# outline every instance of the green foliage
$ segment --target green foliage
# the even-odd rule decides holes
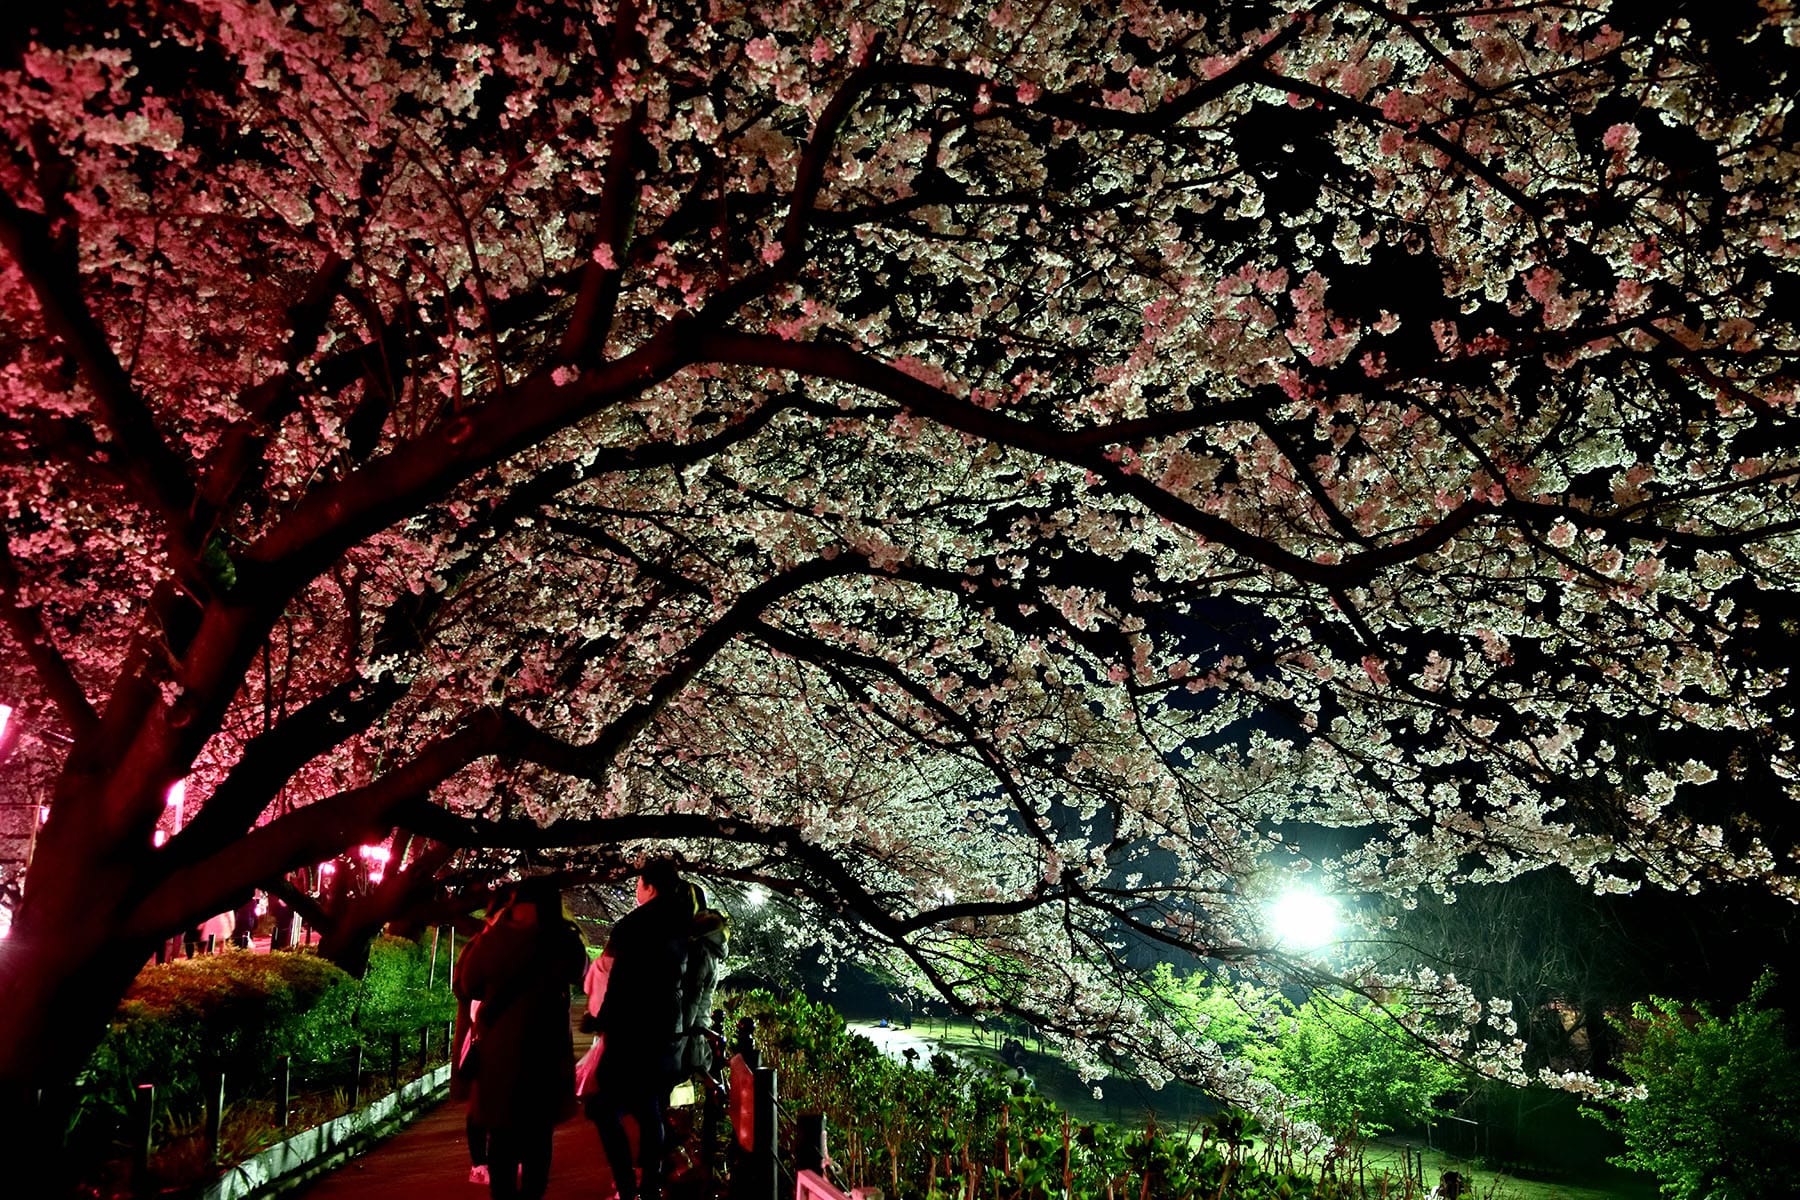
[[[1340,1136],[1371,1136],[1394,1129],[1420,1127],[1429,1119],[1433,1098],[1458,1086],[1461,1078],[1451,1066],[1427,1051],[1403,1028],[1394,1011],[1349,992],[1315,996],[1292,1010],[1287,1026],[1277,1038],[1249,1043],[1246,1050],[1262,1075],[1295,1099],[1296,1114]]]
[[[1633,1006],[1633,1023],[1615,1022],[1636,1045],[1623,1059],[1624,1068],[1643,1091],[1642,1098],[1624,1105],[1615,1116],[1601,1116],[1623,1135],[1628,1151],[1613,1162],[1655,1174],[1663,1193],[1678,1200],[1759,1200],[1792,1193],[1795,1163],[1800,1161],[1800,1052],[1785,1029],[1782,1010],[1762,1005],[1774,981],[1766,973],[1744,1001],[1724,1020],[1698,1006],[1690,1011],[1676,1001],[1658,998]]]
[[[731,1018],[752,1017],[764,1062],[781,1072],[785,1118],[806,1109],[824,1112],[837,1175],[846,1186],[878,1185],[895,1200],[943,1200],[974,1195],[999,1200],[1047,1200],[1068,1196],[1128,1196],[1148,1200],[1281,1200],[1300,1195],[1325,1199],[1349,1194],[1348,1186],[1331,1179],[1314,1179],[1251,1157],[1248,1135],[1254,1123],[1240,1113],[1191,1139],[1180,1132],[1077,1123],[1017,1076],[935,1055],[927,1068],[914,1068],[883,1057],[867,1039],[848,1034],[843,1018],[827,1006],[798,998],[778,1001],[762,992],[732,998]],[[783,1154],[792,1154],[792,1125],[783,1125]]]
[[[270,955],[230,952],[146,968],[137,978],[79,1080],[73,1130],[95,1136],[123,1116],[138,1082],[154,1082],[163,1108],[184,1109],[198,1105],[201,1076],[209,1065],[217,1065],[231,1078],[268,1078],[279,1055],[326,1059],[340,1053],[353,1041],[357,982],[335,966],[302,952]]]
[[[423,1025],[445,1025],[455,1013],[455,999],[447,986],[449,963],[440,960],[435,975],[430,970],[430,947],[408,939],[382,935],[371,944],[369,962],[362,978],[357,1023],[365,1035],[412,1031]]]
[[[1226,1056],[1236,1057],[1243,1054],[1252,1036],[1254,1022],[1237,987],[1226,986],[1199,972],[1182,979],[1168,963],[1158,963],[1145,983],[1146,1000],[1157,1007],[1161,1015],[1177,1027],[1191,1032],[1194,1038],[1215,1043]]]
[[[190,1114],[201,1107],[201,1081],[210,1069],[223,1069],[232,1095],[264,1092],[284,1055],[298,1066],[343,1062],[359,1040],[447,1024],[455,1009],[441,961],[435,988],[427,989],[428,949],[405,939],[382,937],[374,943],[362,981],[305,951],[259,954],[234,951],[147,967],[136,979],[78,1081],[67,1137],[73,1150],[104,1147],[124,1119],[137,1083],[155,1082],[161,1111]]]

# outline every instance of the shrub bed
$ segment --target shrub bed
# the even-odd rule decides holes
[[[125,1142],[137,1085],[154,1083],[157,1096],[151,1126],[150,1178],[159,1186],[189,1184],[211,1173],[205,1126],[205,1081],[222,1071],[226,1098],[218,1141],[220,1165],[254,1154],[294,1130],[342,1114],[358,1081],[353,1077],[358,1044],[366,1045],[365,1074],[389,1075],[392,1038],[402,1037],[405,1070],[417,1067],[419,1029],[431,1028],[440,1058],[454,1006],[443,955],[432,973],[427,948],[409,940],[383,937],[372,946],[368,968],[360,979],[302,949],[266,954],[232,951],[146,967],[127,994],[67,1101],[63,1126],[64,1159],[81,1179],[77,1193],[104,1196],[125,1187],[133,1153]],[[282,1058],[288,1059],[291,1087],[288,1130],[281,1129],[275,1085]]]
[[[891,1200],[947,1200],[977,1196],[994,1200],[1049,1200],[1063,1196],[1140,1200],[1279,1200],[1417,1194],[1408,1184],[1338,1178],[1330,1164],[1309,1168],[1273,1141],[1253,1150],[1254,1121],[1230,1110],[1188,1131],[1077,1122],[1029,1086],[995,1069],[971,1066],[939,1053],[923,1070],[886,1058],[865,1038],[850,1035],[842,1016],[826,1005],[754,992],[731,998],[726,1009],[731,1019],[751,1018],[763,1065],[776,1067],[783,1101],[780,1137],[783,1162],[794,1161],[797,1114],[809,1110],[824,1113],[837,1180],[843,1187],[880,1186]]]

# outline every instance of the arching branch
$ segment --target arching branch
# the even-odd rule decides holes
[[[47,216],[20,208],[10,195],[0,189],[0,240],[29,282],[49,332],[69,350],[91,386],[102,417],[113,434],[115,455],[139,500],[161,515],[172,545],[186,544],[188,517],[195,489],[189,470],[157,428],[150,411],[114,351],[104,329],[88,309],[73,256],[57,253],[58,239]]]
[[[20,590],[21,583],[8,538],[0,535],[0,617],[30,662],[39,682],[78,740],[97,727],[98,717],[69,664],[55,644],[37,608],[21,599]]]

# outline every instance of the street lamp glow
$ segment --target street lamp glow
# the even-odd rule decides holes
[[[759,884],[752,884],[744,893],[745,904],[752,909],[760,909],[768,900],[770,894],[766,888]]]
[[[360,847],[359,854],[365,860],[370,883],[381,883],[391,858],[391,850],[387,845],[369,844]]]
[[[1339,916],[1336,904],[1331,900],[1309,890],[1297,890],[1286,893],[1276,900],[1269,910],[1269,925],[1282,949],[1293,951],[1315,950],[1333,941],[1338,934]]]

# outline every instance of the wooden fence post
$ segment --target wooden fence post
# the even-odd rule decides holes
[[[281,1055],[277,1061],[276,1088],[277,1116],[276,1121],[278,1128],[285,1130],[289,1127],[292,1089],[292,1064],[290,1055]]]
[[[752,1189],[748,1200],[778,1200],[779,1178],[777,1155],[777,1070],[771,1067],[757,1067],[754,1071],[755,1115],[754,1120],[755,1140],[750,1167]]]
[[[804,1112],[797,1116],[795,1170],[809,1170],[822,1175],[828,1158],[824,1114],[820,1112]]]

